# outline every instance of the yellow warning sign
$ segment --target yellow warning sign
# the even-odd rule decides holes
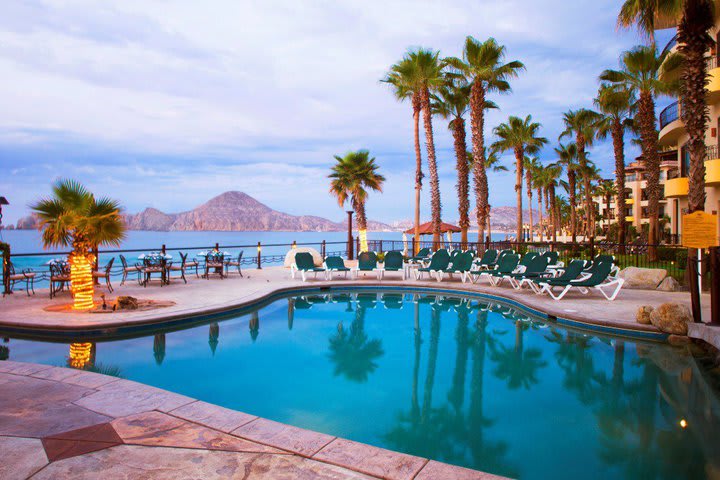
[[[700,249],[718,245],[717,234],[717,216],[703,211],[697,211],[682,216],[682,236],[683,246]]]

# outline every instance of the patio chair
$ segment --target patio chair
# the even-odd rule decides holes
[[[119,257],[121,262],[123,275],[122,280],[120,284],[122,286],[125,282],[129,273],[136,272],[138,276],[138,281],[140,284],[140,276],[141,266],[139,265],[129,266],[125,257],[121,254]]]
[[[549,294],[555,300],[561,300],[572,288],[576,288],[583,294],[587,294],[591,288],[599,291],[607,300],[612,301],[616,298],[624,283],[624,279],[611,277],[611,272],[613,268],[613,263],[607,262],[599,262],[593,265],[592,275],[564,282],[558,282],[556,278],[552,284],[544,283],[543,290]],[[556,296],[553,291],[553,287],[563,287],[562,291]]]
[[[328,279],[332,279],[332,274],[335,272],[344,272],[346,279],[351,268],[346,267],[343,259],[339,256],[328,256],[325,260],[325,267],[327,271],[327,275]]]
[[[402,253],[398,251],[391,251],[386,253],[383,266],[382,268],[378,269],[378,275],[380,280],[382,280],[384,276],[385,272],[398,272],[398,271],[402,273],[403,280],[405,280],[404,262]]]
[[[180,274],[179,278],[183,280],[186,285],[187,281],[185,276],[185,272],[187,265],[187,258],[188,254],[184,254],[181,252],[179,253],[181,260],[180,265],[174,264],[173,262],[169,262],[167,266],[167,282],[169,283],[172,278],[172,272],[179,272]]]
[[[94,280],[104,279],[109,292],[112,293],[114,290],[111,283],[111,270],[114,263],[115,257],[112,257],[106,265],[102,271],[94,271],[92,274]]]
[[[450,261],[450,255],[446,249],[440,249],[433,254],[433,255],[430,259],[430,264],[426,267],[418,268],[416,272],[416,280],[421,280],[423,273],[427,273],[431,276],[436,276],[438,272],[447,268],[448,268]]]
[[[65,286],[70,284],[70,272],[64,265],[52,263],[54,264],[50,264],[50,299],[54,298],[57,294],[57,292],[64,290]]]
[[[199,264],[198,259],[194,258],[191,260],[186,260],[185,265],[186,271],[188,271],[194,269],[196,274],[197,279],[198,278],[200,277],[199,270]],[[179,252],[180,256],[182,256],[182,252]]]
[[[300,272],[303,282],[307,280],[306,274],[311,272],[315,274],[315,278],[317,278],[317,274],[322,272],[327,277],[327,270],[324,268],[315,266],[313,258],[311,254],[307,252],[299,252],[295,254],[295,264],[291,265],[291,275],[294,279],[296,271]]]
[[[160,285],[162,286],[166,284],[167,265],[167,261],[165,258],[145,257],[143,260],[143,264],[141,268],[142,282],[143,287],[146,287],[148,283],[152,280],[152,274],[160,274]]]
[[[358,278],[360,272],[369,272],[378,271],[377,259],[377,255],[373,252],[361,252],[358,257],[358,263],[356,267],[352,269],[352,273],[353,272],[356,279]]]
[[[444,273],[446,273],[452,277],[453,274],[459,274],[462,283],[465,283],[468,278],[473,262],[473,252],[466,252],[455,256],[450,265],[446,268],[439,271],[436,275],[438,282],[442,281]]]
[[[515,254],[505,254],[499,261],[495,269],[487,271],[471,271],[470,274],[474,284],[482,277],[487,276],[492,283],[494,277],[502,278],[503,276],[513,272],[518,266],[520,259],[519,255]]]
[[[499,286],[511,273],[522,274],[527,270],[527,267],[540,255],[536,252],[527,252],[520,260],[516,268],[513,272],[507,273],[500,275],[493,275],[489,278],[490,282],[493,286]]]
[[[539,278],[546,273],[549,259],[546,255],[538,255],[529,262],[523,272],[507,274],[504,278],[507,278],[513,288],[517,290],[521,289],[524,284],[531,281],[533,279]]]
[[[12,292],[16,283],[20,282],[24,282],[26,287],[26,292],[29,297],[30,295],[31,290],[34,296],[35,293],[34,288],[34,281],[36,274],[30,269],[25,269],[20,272],[16,272],[15,268],[12,262],[8,262],[9,275],[8,277],[10,289],[10,292]]]
[[[611,271],[611,275],[616,276],[619,272],[619,267],[615,264],[615,260],[616,260],[614,255],[606,254],[599,254],[594,257],[592,261],[587,263],[585,270],[589,270],[597,264],[601,262],[609,262],[614,265]]]
[[[541,255],[548,259],[548,268],[560,268],[564,266],[564,263],[559,261],[559,252],[555,251],[546,251]]]
[[[566,285],[569,281],[578,279],[577,278],[582,274],[586,264],[586,260],[572,260],[559,277],[553,277],[549,275],[545,277],[535,278],[528,284],[536,294],[540,294],[544,293],[544,289],[543,285],[548,285],[552,286],[557,285]],[[588,274],[584,274],[585,278]]]
[[[211,274],[217,274],[222,279],[224,279],[224,273],[225,263],[223,254],[218,252],[213,254],[212,252],[207,254],[206,258],[204,271],[203,278],[209,279]]]
[[[243,255],[243,251],[239,251],[241,252],[238,254],[236,261],[231,259],[226,261],[225,263],[225,267],[226,277],[229,273],[229,267],[234,266],[232,267],[236,267],[240,277],[244,277],[243,276],[241,269],[241,264]]]
[[[419,250],[417,255],[413,256],[409,258],[410,261],[417,262],[425,260],[431,255],[431,249],[426,247]]]
[[[487,249],[483,254],[479,261],[476,264],[477,270],[488,270],[494,265],[497,260],[498,255],[498,251],[494,249]]]

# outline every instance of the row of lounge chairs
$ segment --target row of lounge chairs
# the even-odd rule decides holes
[[[305,282],[308,273],[322,273],[328,281],[336,273],[352,274],[356,279],[360,272],[376,272],[378,280],[382,280],[386,272],[401,272],[403,280],[414,273],[415,279],[420,280],[426,275],[442,283],[446,275],[451,278],[456,274],[464,284],[469,281],[474,284],[486,278],[491,286],[500,286],[506,281],[516,290],[528,288],[538,295],[547,294],[556,300],[562,299],[569,291],[576,289],[585,295],[591,290],[597,290],[609,301],[615,300],[625,280],[616,277],[619,270],[612,255],[598,255],[591,261],[573,260],[566,266],[559,260],[558,251],[528,252],[522,256],[511,250],[487,250],[477,259],[474,251],[455,251],[451,253],[444,249],[440,249],[428,257],[423,256],[423,251],[405,261],[401,252],[393,251],[385,253],[384,262],[381,266],[374,251],[360,253],[357,266],[347,267],[341,257],[327,257],[322,267],[315,266],[312,255],[305,252],[296,254],[295,263],[291,268],[293,279],[298,272]]]

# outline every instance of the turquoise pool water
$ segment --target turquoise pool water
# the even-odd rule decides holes
[[[96,342],[85,368],[110,373],[267,418],[408,453],[507,476],[531,479],[624,478],[704,478],[720,471],[720,408],[717,371],[701,351],[568,330],[481,298],[446,297],[364,289],[327,295],[314,294],[280,299],[247,314],[196,327],[137,338]],[[10,338],[1,343],[0,356],[14,360],[68,366],[69,344]]]

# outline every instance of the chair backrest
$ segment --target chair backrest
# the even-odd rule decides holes
[[[9,275],[15,275],[15,269],[14,264],[10,261],[8,260],[7,264],[8,266]],[[52,275],[52,271],[54,266],[54,264],[50,264],[51,275]]]
[[[333,269],[341,268],[345,268],[345,266],[344,262],[342,258],[338,256],[330,256],[325,259],[325,262],[328,268]]]
[[[417,257],[426,257],[430,255],[430,248],[424,247],[418,251]]]
[[[598,285],[604,282],[608,277],[613,267],[613,263],[606,261],[602,261],[598,262],[594,262],[593,269],[590,277],[582,281],[578,282],[574,282],[573,285],[580,286],[589,287]]]
[[[127,269],[128,267],[127,261],[123,254],[119,255],[120,260],[122,265],[124,269]]]
[[[240,264],[243,256],[243,251],[240,251],[237,258],[237,263]]]
[[[496,271],[500,273],[511,273],[518,265],[520,258],[518,254],[511,254],[509,253],[502,256],[497,265]]]
[[[187,259],[188,254],[187,253],[179,252],[179,255],[181,259],[181,267],[185,267]]]
[[[546,251],[541,255],[548,259],[548,265],[554,265],[558,263],[559,256],[559,252],[555,251]]]
[[[463,272],[469,271],[471,269],[474,256],[472,252],[464,252],[456,257],[453,261],[453,268],[458,271]]]
[[[583,270],[586,262],[583,260],[572,260],[563,273],[563,274],[558,277],[557,276],[557,280],[568,281],[576,279],[580,274]]]
[[[307,252],[299,252],[295,254],[295,262],[298,269],[303,270],[314,269],[314,263],[313,258],[311,254]]]
[[[548,257],[542,255],[538,255],[530,261],[526,267],[525,274],[534,273],[540,273],[544,272],[547,268],[548,264]]]
[[[491,265],[497,260],[498,254],[497,250],[491,249],[487,249],[483,254],[480,260],[480,265]]]
[[[377,267],[377,255],[373,252],[362,252],[358,257],[358,268],[361,270],[371,270]]]
[[[500,264],[499,263],[504,256],[515,253],[514,250],[510,249],[507,249],[500,251],[495,261],[492,265]]]
[[[386,270],[403,269],[403,256],[401,252],[397,251],[390,251],[385,256],[384,263],[384,267]]]
[[[450,255],[446,249],[440,249],[435,252],[431,258],[429,269],[432,270],[443,270],[447,268],[450,262]]]
[[[587,271],[594,271],[597,265],[602,262],[607,262],[614,263],[616,258],[612,255],[606,254],[597,254],[593,259],[593,260],[587,263],[586,268]]]
[[[519,263],[519,265],[527,267],[535,258],[539,256],[536,252],[527,252],[522,258]]]
[[[115,257],[112,257],[108,263],[106,265],[104,269],[105,274],[109,275],[111,270],[114,263]]]

